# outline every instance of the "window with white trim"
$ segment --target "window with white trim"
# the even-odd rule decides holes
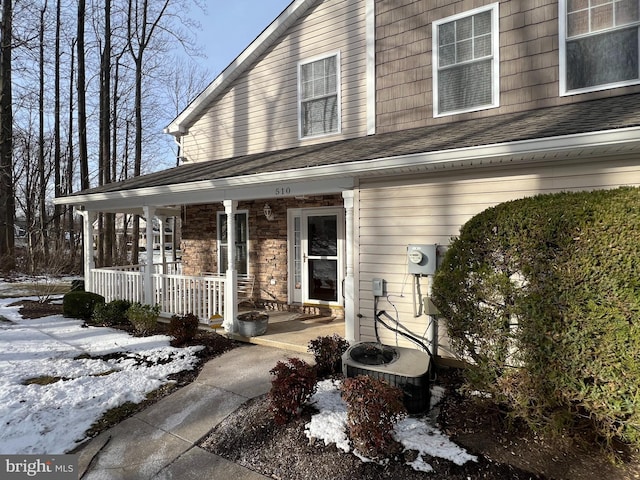
[[[495,107],[499,106],[499,3],[494,4],[433,22],[433,42],[434,116],[440,116]]]
[[[340,131],[339,67],[339,54],[332,55],[299,64],[299,96],[300,138],[336,133]]]
[[[640,0],[559,0],[560,34],[560,86],[561,94],[571,94],[640,83],[639,54]]]
[[[235,225],[235,245],[233,251],[235,255],[235,260],[234,265],[238,274],[243,275],[248,274],[248,215],[246,211],[235,213],[234,223]],[[218,273],[223,274],[227,271],[229,250],[227,230],[227,215],[223,212],[218,212],[217,217]]]

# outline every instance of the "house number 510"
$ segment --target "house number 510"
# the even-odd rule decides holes
[[[291,188],[289,187],[277,187],[275,190],[275,195],[277,196],[281,196],[290,195],[291,193]]]

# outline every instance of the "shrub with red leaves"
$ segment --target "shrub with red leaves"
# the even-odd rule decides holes
[[[278,361],[276,365],[270,372],[275,378],[272,379],[272,386],[269,394],[269,398],[272,410],[275,416],[276,423],[281,425],[287,423],[290,419],[299,415],[303,406],[315,392],[317,383],[316,369],[299,358],[289,358],[287,362]]]

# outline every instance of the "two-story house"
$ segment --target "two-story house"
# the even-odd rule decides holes
[[[294,0],[165,130],[180,143],[180,167],[81,192],[56,201],[80,207],[87,223],[95,211],[144,211],[147,218],[178,212],[182,215],[183,275],[198,279],[201,271],[217,272],[223,280],[225,326],[233,331],[236,311],[235,280],[240,274],[256,277],[255,300],[274,306],[327,308],[345,320],[345,336],[350,340],[373,340],[377,334],[384,343],[411,344],[389,330],[376,328],[375,315],[381,311],[422,339],[440,336],[440,355],[446,355],[446,342],[424,302],[431,284],[432,247],[424,247],[425,257],[414,256],[414,245],[444,248],[469,218],[496,203],[540,193],[640,185],[640,8],[638,0],[438,0]],[[155,283],[148,268],[144,290],[150,299]],[[97,276],[87,284],[97,292],[103,287]],[[86,272],[92,271],[91,252],[86,250]]]

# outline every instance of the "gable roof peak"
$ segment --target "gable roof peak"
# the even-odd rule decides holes
[[[192,121],[228,86],[251,66],[259,57],[263,53],[275,43],[313,4],[319,0],[293,0],[278,17],[274,20],[259,34],[257,38],[242,51],[205,89],[165,128],[163,132],[178,137],[187,131]]]

